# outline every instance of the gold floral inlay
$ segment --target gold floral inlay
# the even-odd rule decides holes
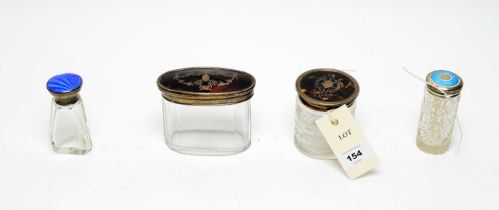
[[[320,98],[323,100],[328,100],[331,96],[332,98],[333,94],[345,86],[342,81],[344,79],[337,79],[335,78],[335,74],[328,74],[330,75],[325,75],[318,78],[315,82],[313,93],[315,96]]]
[[[189,75],[176,75],[176,80],[181,84],[188,86],[196,86],[198,87],[200,91],[211,91],[213,87],[221,87],[226,86],[232,83],[237,76],[235,73],[230,73],[219,75],[216,76],[222,76],[225,78],[217,80],[212,77],[216,75],[210,75],[210,74],[206,72],[202,74],[197,76]],[[194,79],[197,77],[199,79]]]
[[[203,82],[207,82],[211,79],[210,78],[209,74],[205,73],[202,75],[202,80]]]

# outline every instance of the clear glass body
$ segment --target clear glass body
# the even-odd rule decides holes
[[[165,139],[167,144],[171,149],[180,153],[194,155],[229,155],[238,153],[247,149],[250,145],[251,134],[250,127],[251,119],[250,100],[235,104],[227,105],[184,105],[171,102],[163,98],[163,112]]]
[[[432,154],[441,154],[445,152],[449,149],[450,142],[454,125],[455,119],[460,97],[460,95],[450,98],[446,98],[433,95],[426,88],[425,90],[419,122],[416,142],[418,147],[424,152]]]
[[[302,102],[298,97],[296,103],[295,123],[294,136],[295,145],[299,151],[308,156],[317,159],[335,159],[335,156],[331,150],[328,144],[320,132],[315,123],[315,121],[327,114],[327,111],[318,111],[310,108],[304,104]],[[355,111],[355,102],[349,108],[353,115]]]
[[[80,97],[74,104],[62,105],[56,103],[54,99],[52,103],[50,129],[50,137],[53,150],[58,153],[67,154],[85,154],[91,150],[92,146],[85,113],[82,101]]]

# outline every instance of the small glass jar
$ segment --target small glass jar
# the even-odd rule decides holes
[[[245,72],[225,68],[205,67],[195,67],[169,71],[161,75],[157,80],[157,84],[162,94],[165,143],[173,150],[180,153],[194,155],[230,155],[245,151],[251,144],[251,111],[250,100],[254,93],[255,80],[253,76]]]
[[[294,138],[295,144],[299,151],[310,157],[318,159],[336,159],[328,144],[316,126],[315,121],[325,115],[328,111],[336,109],[343,105],[347,105],[354,115],[356,103],[355,102],[360,90],[358,83],[352,76],[342,71],[334,69],[314,69],[303,73],[296,79],[296,89],[298,96],[296,102],[295,127],[294,132]]]
[[[47,88],[53,96],[51,112],[49,137],[50,138],[53,150],[57,153],[68,154],[78,154],[80,155],[88,153],[92,148],[92,146],[85,112],[82,100],[79,94],[83,81],[79,75],[70,73],[66,73],[51,77],[47,83]]]
[[[444,70],[438,70],[429,73],[426,78],[427,84],[425,90],[418,127],[417,138],[417,146],[424,152],[432,154],[441,154],[446,152],[449,148],[450,143],[460,97],[460,93],[463,86],[463,81],[459,76],[452,72]]]

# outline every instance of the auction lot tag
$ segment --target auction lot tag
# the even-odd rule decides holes
[[[370,144],[366,141],[366,137],[362,132],[359,126],[346,105],[344,105],[339,108],[323,116],[315,122],[324,137],[347,175],[350,179],[354,179],[376,167],[380,163]]]

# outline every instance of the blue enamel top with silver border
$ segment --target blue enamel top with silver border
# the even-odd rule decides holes
[[[438,85],[446,87],[452,87],[459,84],[460,83],[460,79],[455,73],[445,70],[438,70],[434,72],[433,72],[431,76],[431,79]]]
[[[60,94],[69,93],[74,91],[80,88],[83,82],[81,77],[79,75],[71,73],[66,73],[62,74],[56,75],[49,79],[47,83],[47,89],[51,92],[56,94]]]

